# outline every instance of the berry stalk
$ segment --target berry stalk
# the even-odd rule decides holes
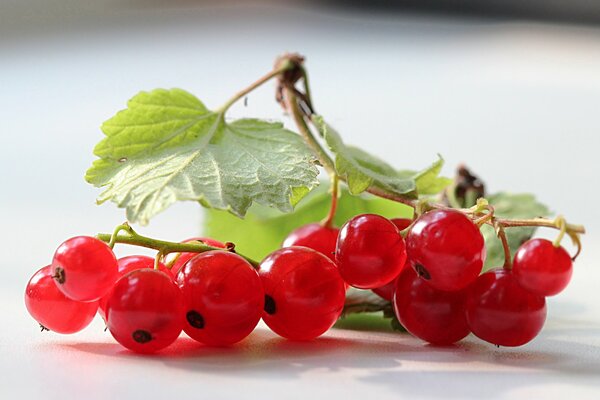
[[[97,238],[111,245],[118,243],[138,246],[153,249],[158,251],[160,256],[165,256],[171,253],[201,253],[213,250],[235,252],[234,245],[228,245],[227,249],[211,246],[198,242],[193,242],[183,243],[166,241],[143,236],[134,231],[128,224],[123,224],[118,226],[113,234],[103,233],[96,235]],[[244,255],[238,254],[251,264],[256,269],[260,266],[258,262]],[[126,234],[121,234],[120,231],[126,231]]]

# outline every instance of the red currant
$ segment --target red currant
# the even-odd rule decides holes
[[[52,263],[52,273],[59,288],[67,297],[80,301],[93,301],[97,300],[108,292],[118,277],[116,258],[111,248],[105,243],[95,238],[86,236],[78,236],[67,240],[59,246],[54,255]]]
[[[396,285],[396,279],[394,279],[394,280],[387,284],[383,286],[373,289],[372,290],[373,292],[382,298],[389,301],[392,301]]]
[[[363,214],[350,219],[342,228],[338,238],[336,250],[336,262],[343,280],[352,286],[363,289],[372,289],[388,284],[398,275],[406,259],[406,251],[404,241],[395,225],[387,219],[381,216],[372,214]]]
[[[412,268],[404,268],[396,281],[394,301],[394,307],[396,315],[401,324],[413,335],[423,340],[436,345],[449,345],[462,339],[468,335],[470,331],[465,317],[464,306],[466,295],[466,291],[447,292],[436,289],[427,284],[424,280],[420,279]]]
[[[181,253],[173,265],[171,269],[173,276],[176,276],[179,271],[188,261],[200,253],[187,252],[185,253]],[[219,241],[215,240],[211,238],[199,237],[195,237],[184,240],[182,243],[188,243],[198,241],[203,243],[206,245],[221,248],[225,248],[226,246],[225,244]]]
[[[183,330],[192,338],[198,341],[209,345],[220,346],[233,344],[243,339],[251,333],[259,321],[262,314],[264,303],[264,292],[261,281],[255,269],[243,258],[236,254],[223,251],[209,251],[200,254],[188,261],[177,275],[177,281],[182,291],[184,298],[186,322]]]
[[[87,326],[92,320],[98,307],[98,302],[80,302],[66,297],[58,288],[54,282],[51,266],[46,266],[35,273],[30,280],[27,285],[25,293],[25,304],[27,309],[30,314],[42,327],[58,333],[67,334],[78,332]]]
[[[265,292],[263,319],[268,326],[276,333],[289,339],[298,340],[310,340],[319,336],[329,329],[337,320],[342,312],[345,300],[345,286],[334,263],[321,253],[305,247],[289,247],[280,249],[272,253],[263,260],[260,266],[259,273]]]
[[[486,252],[483,238],[477,226],[464,214],[455,210],[435,210],[426,213],[417,219],[408,233],[406,241],[408,257],[412,266],[421,278],[426,280],[431,286],[440,290],[453,291],[463,289],[475,280],[482,270]]]
[[[501,346],[518,346],[528,343],[539,333],[543,326],[546,316],[546,303],[544,297],[532,293],[521,287],[511,272],[504,269],[496,269],[482,274],[468,289],[465,309],[467,321],[472,332],[480,338],[490,343]]]
[[[124,257],[117,260],[118,266],[118,276],[120,277],[132,271],[146,268],[153,269],[154,267],[155,259],[147,256],[138,255]],[[110,296],[110,291],[99,300],[98,314],[106,321],[106,305]],[[159,270],[173,278],[171,272],[163,263],[159,263]]]
[[[327,256],[333,261],[335,261],[335,254],[334,256],[339,229],[325,227],[317,223],[309,224],[296,229],[289,234],[283,242],[282,247],[301,246],[310,248],[319,252]]]
[[[412,219],[404,218],[394,218],[389,220],[397,227],[399,231],[401,231],[407,228],[411,225],[413,221]]]
[[[568,284],[572,276],[573,266],[572,260],[566,250],[562,247],[555,247],[551,241],[544,239],[533,239],[522,244],[516,253],[514,258],[513,269],[513,274],[521,286],[530,291],[542,296],[550,296],[555,295],[562,291]]]
[[[384,299],[392,302],[394,292],[396,285],[396,279],[387,284],[383,286],[376,288],[372,289],[373,292]],[[399,231],[406,229],[413,221],[412,219],[402,218],[394,218],[389,220],[397,227]]]
[[[129,349],[141,353],[151,353],[166,347],[175,341],[182,330],[184,318],[184,306],[182,292],[173,279],[163,272],[152,269],[141,269],[132,271],[120,278],[114,286],[106,306],[107,326],[112,335],[120,344]]]

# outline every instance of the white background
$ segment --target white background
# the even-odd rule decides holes
[[[0,241],[4,253],[1,259],[0,397],[105,398],[110,396],[155,398],[189,395],[210,398],[358,398],[376,394],[377,398],[473,397],[600,398],[599,234],[598,184],[600,139],[600,32],[597,28],[509,21],[465,20],[395,14],[358,15],[339,11],[260,5],[199,7],[183,1],[173,8],[141,7],[141,2],[96,1],[87,5],[57,0],[46,2],[5,2],[0,7]],[[141,89],[180,87],[190,91],[214,108],[269,69],[275,56],[286,50],[306,54],[316,107],[351,143],[365,147],[399,168],[419,168],[441,153],[447,161],[446,174],[451,176],[456,165],[463,161],[485,179],[490,190],[530,191],[573,222],[585,223],[588,231],[572,284],[563,294],[549,300],[549,317],[542,335],[531,344],[517,349],[496,349],[471,337],[456,348],[435,349],[405,335],[334,330],[314,343],[289,343],[261,328],[240,345],[227,349],[205,349],[183,339],[159,358],[137,357],[121,350],[97,322],[81,334],[65,337],[39,332],[22,304],[23,289],[31,273],[49,262],[56,246],[70,236],[108,231],[124,219],[124,213],[111,204],[96,206],[93,201],[99,192],[83,181],[83,174],[93,160],[92,147],[102,138],[98,126]],[[191,203],[172,206],[141,232],[175,240],[197,234],[201,221],[200,206]],[[235,106],[231,116],[256,116],[289,122],[274,101],[271,85],[249,96],[249,107]]]

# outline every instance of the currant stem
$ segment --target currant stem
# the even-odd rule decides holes
[[[503,248],[505,260],[504,263],[503,268],[508,270],[512,270],[512,257],[506,234],[504,229],[501,225],[497,225],[496,228],[498,237],[501,241]]]
[[[566,233],[566,221],[563,216],[559,215],[555,220],[555,224],[558,229],[560,229],[560,233],[559,234],[553,243],[554,247],[560,247],[562,239],[563,239]]]
[[[116,243],[134,245],[157,250],[162,257],[163,257],[171,253],[179,253],[183,252],[200,253],[212,250],[228,251],[222,248],[210,246],[197,242],[181,243],[171,242],[147,237],[137,234],[133,229],[126,235],[119,234],[115,235],[104,233],[99,233],[96,237],[101,240],[108,243],[112,242]],[[250,258],[237,253],[239,255],[245,259],[257,270],[259,263]]]
[[[129,222],[125,222],[122,224],[117,226],[113,232],[109,242],[108,241],[108,245],[112,250],[114,247],[115,243],[115,239],[121,231],[125,231],[129,233],[129,234],[133,234],[135,233],[128,223]]]
[[[333,226],[333,222],[337,208],[338,203],[339,191],[339,179],[336,173],[331,176],[331,205],[327,216],[321,223],[322,226],[326,228],[330,228]]]
[[[498,223],[502,226],[506,228],[515,227],[545,227],[558,229],[555,220],[543,218],[524,219],[518,220],[513,220],[507,219],[497,218]],[[585,227],[581,225],[565,224],[567,233],[570,232],[580,234],[585,234],[586,232]]]
[[[322,147],[308,126],[304,118],[305,114],[300,108],[296,94],[293,91],[286,88],[285,96],[288,102],[288,107],[299,130],[301,135],[316,155],[322,165],[330,175],[337,175],[334,162],[327,152]]]
[[[224,104],[215,111],[218,113],[223,114],[236,102],[247,95],[254,90],[265,83],[274,78],[278,76],[284,72],[294,67],[294,64],[289,60],[283,60],[277,67],[244,89],[235,94],[235,95]]]
[[[164,256],[165,255],[161,252],[163,251],[158,251],[155,257],[154,264],[154,269],[157,270],[159,269],[159,265],[162,263]]]

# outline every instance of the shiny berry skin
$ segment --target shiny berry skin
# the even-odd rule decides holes
[[[404,218],[394,218],[389,220],[397,227],[399,231],[401,231],[407,228],[411,225],[413,221],[412,219]]]
[[[393,304],[396,315],[401,324],[413,335],[432,344],[439,345],[450,345],[466,337],[470,331],[465,317],[464,306],[466,295],[466,290],[451,292],[441,291],[432,287],[419,277],[412,268],[404,268],[397,279]]]
[[[335,262],[335,252],[339,229],[335,228],[328,228],[316,223],[305,225],[296,229],[289,234],[283,242],[282,247],[301,246],[310,248],[319,252],[325,255]]]
[[[184,297],[186,321],[184,325],[184,331],[192,338],[207,345],[220,346],[228,345],[238,342],[248,336],[258,324],[262,314],[264,303],[264,292],[261,281],[255,269],[242,257],[234,253],[223,251],[209,251],[200,254],[188,261],[179,272],[176,278]]]
[[[396,285],[396,279],[387,284],[383,286],[376,288],[372,289],[373,292],[384,299],[390,301],[392,301]],[[399,231],[406,229],[413,221],[412,219],[402,218],[394,218],[389,220],[397,227]]]
[[[52,270],[50,265],[41,269],[34,274],[27,285],[25,293],[25,304],[27,309],[30,314],[42,327],[58,333],[67,334],[78,332],[87,326],[93,319],[98,307],[98,302],[80,302],[66,297],[58,288],[54,281]]]
[[[406,238],[408,257],[412,267],[416,270],[420,277],[428,282],[431,286],[440,290],[455,291],[463,289],[475,280],[482,270],[486,252],[483,238],[478,228],[469,218],[459,211],[451,210],[434,210],[426,213],[416,220]]]
[[[108,292],[118,277],[116,258],[111,248],[105,243],[96,238],[85,236],[77,236],[69,239],[60,245],[54,255],[52,263],[52,273],[55,278],[55,282],[61,291],[69,298],[80,301],[96,301]]]
[[[382,298],[389,301],[392,301],[396,285],[396,279],[394,279],[394,280],[387,284],[383,286],[373,289],[372,290],[373,292]]]
[[[305,247],[290,247],[277,250],[265,258],[260,265],[259,273],[265,292],[265,299],[263,317],[264,322],[276,333],[286,338],[294,340],[311,340],[321,335],[334,325],[342,312],[345,300],[345,286],[334,263],[321,253]]]
[[[543,296],[552,296],[557,294],[563,290],[568,284],[571,278],[573,270],[573,265],[571,257],[563,247],[555,247],[551,241],[544,239],[531,239],[520,246],[515,255],[512,270],[515,277],[521,286],[533,293]]]
[[[114,286],[106,306],[107,326],[113,337],[123,346],[135,352],[142,353],[151,353],[163,349],[175,341],[181,332],[184,320],[184,307],[183,296],[180,289],[171,277],[163,272],[152,269],[142,269],[132,271],[119,279]]]
[[[153,269],[154,267],[155,259],[151,257],[140,255],[129,256],[123,257],[117,260],[118,268],[118,276],[120,277],[132,271],[146,268]],[[110,291],[99,300],[98,314],[106,321],[106,305],[111,292]],[[172,278],[173,278],[171,272],[163,263],[159,263],[159,270],[163,272]]]
[[[173,265],[171,269],[173,276],[176,276],[179,271],[188,261],[200,253],[181,253]],[[188,243],[196,241],[200,241],[209,246],[221,248],[225,248],[226,246],[225,244],[219,241],[215,240],[211,238],[199,237],[195,237],[184,240],[182,243]]]
[[[480,338],[495,345],[512,347],[524,345],[533,339],[541,330],[545,321],[547,311],[544,297],[532,293],[521,287],[511,272],[504,269],[496,269],[482,274],[468,289],[465,311],[467,322],[472,332]]]
[[[341,228],[336,246],[336,263],[341,275],[345,282],[352,286],[363,289],[371,289],[380,287],[389,283],[397,277],[406,260],[406,252],[404,240],[399,233],[398,228],[390,221],[382,216],[371,214],[362,214],[351,219]]]

